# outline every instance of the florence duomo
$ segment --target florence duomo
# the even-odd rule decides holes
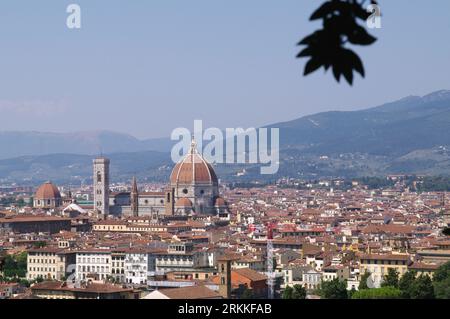
[[[219,194],[219,184],[217,176],[211,164],[206,161],[198,151],[196,142],[193,138],[188,154],[177,163],[171,172],[169,182],[164,190],[159,192],[145,192],[139,191],[136,177],[133,178],[130,192],[109,192],[109,159],[100,157],[93,160],[94,209],[106,216],[110,214],[116,216],[148,216],[155,220],[160,216],[197,216],[218,215],[223,216],[229,214],[227,203]]]

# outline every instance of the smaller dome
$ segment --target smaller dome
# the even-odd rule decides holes
[[[186,198],[180,198],[180,200],[179,198],[175,204],[175,207],[192,207],[193,205],[190,199]]]
[[[221,197],[217,197],[215,201],[215,205],[216,207],[221,206],[226,206],[227,204],[225,200]]]
[[[35,199],[41,200],[52,199],[61,199],[61,195],[60,192],[56,186],[50,182],[45,183],[39,187],[35,195]]]

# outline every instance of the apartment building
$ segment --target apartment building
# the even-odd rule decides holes
[[[126,282],[125,275],[125,252],[123,251],[113,251],[111,254],[111,275],[115,281],[116,282],[120,283],[124,283]]]
[[[92,278],[96,278],[98,280],[105,280],[112,275],[112,271],[111,256],[112,254],[110,250],[96,249],[92,249],[90,250],[84,250],[76,252],[76,279],[80,281],[85,281],[88,277]]]
[[[362,275],[367,272],[367,271],[371,273],[371,277],[373,281],[375,287],[380,287],[385,275],[387,275],[389,268],[393,268],[398,272],[400,277],[405,273],[406,273],[411,262],[409,255],[403,254],[365,254],[360,256],[360,274]]]
[[[156,258],[149,249],[130,249],[125,252],[124,266],[125,270],[125,281],[127,284],[142,285],[146,285],[150,272],[154,272],[156,268]]]
[[[58,248],[47,247],[49,248],[40,248],[28,250],[27,261],[27,280],[33,280],[39,278],[53,280],[63,280],[68,275],[75,271],[75,253]]]

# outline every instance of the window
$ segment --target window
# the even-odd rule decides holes
[[[100,183],[102,182],[102,178],[101,173],[99,170],[97,173],[97,182]]]
[[[188,194],[188,190],[187,189],[183,189],[183,191],[181,191],[185,194]]]

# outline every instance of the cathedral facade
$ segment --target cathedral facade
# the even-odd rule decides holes
[[[189,153],[178,163],[177,163],[172,171],[168,185],[162,192],[140,192],[137,183],[136,178],[133,178],[130,192],[109,193],[109,213],[118,216],[150,216],[155,219],[160,215],[171,216],[218,215],[228,212],[228,208],[225,201],[219,194],[219,185],[217,176],[213,168],[202,156],[197,150],[195,141],[192,141],[191,147]],[[94,175],[94,195],[97,191],[96,187],[102,190],[109,189],[109,185],[99,184]],[[94,166],[97,165],[95,171],[105,171],[104,168],[98,168],[98,161],[94,161]]]

